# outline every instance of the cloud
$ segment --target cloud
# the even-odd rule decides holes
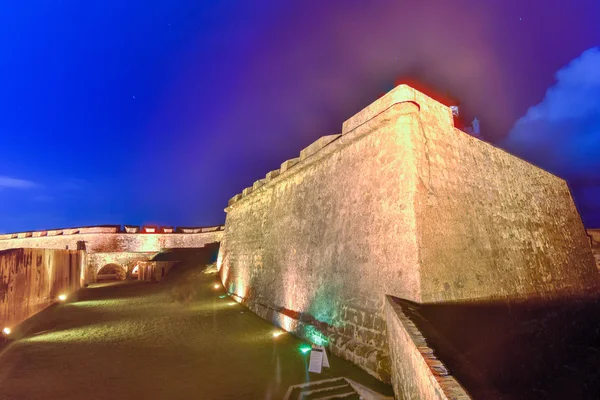
[[[5,176],[0,175],[0,189],[6,188],[17,189],[29,189],[34,188],[39,186],[38,184],[32,181],[21,179]]]
[[[558,175],[570,180],[600,181],[600,48],[593,48],[586,51],[556,73],[556,83],[548,89],[542,101],[528,110],[526,114],[517,121],[508,136],[501,145],[510,151],[525,158]]]
[[[518,120],[505,140],[500,145],[509,151],[567,180],[571,186],[575,200],[581,213],[585,224],[592,227],[600,226],[600,47],[587,50],[556,73],[556,83],[547,90],[542,101],[529,109],[525,115]]]

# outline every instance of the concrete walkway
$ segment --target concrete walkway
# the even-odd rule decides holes
[[[302,341],[286,333],[274,339],[275,328],[229,298],[219,298],[225,294],[223,287],[213,288],[218,281],[215,275],[202,273],[200,266],[194,268],[182,268],[166,281],[158,284],[139,282],[97,285],[80,291],[77,298],[52,307],[26,321],[11,334],[12,342],[0,350],[0,400],[137,399],[151,400],[232,399],[282,399],[289,386],[309,381],[345,376],[388,395],[392,393],[390,387],[380,383],[356,367],[336,357],[331,357],[331,369],[320,375],[306,373],[307,356],[298,351]]]

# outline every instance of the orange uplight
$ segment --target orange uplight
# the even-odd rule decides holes
[[[6,326],[3,330],[3,332],[5,335],[9,335],[11,333],[11,329],[7,327]]]
[[[215,289],[219,289],[221,286],[218,284],[214,284],[213,287]]]
[[[58,297],[58,300],[61,301],[65,301],[67,298],[68,297],[64,294],[60,294]]]
[[[286,332],[279,331],[274,332],[272,335],[275,339],[276,338],[284,334]]]

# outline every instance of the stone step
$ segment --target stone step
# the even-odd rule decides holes
[[[308,388],[301,392],[298,398],[300,400],[312,400],[326,398],[333,396],[348,393],[352,394],[356,393],[350,385],[346,383],[339,385],[334,385],[321,388],[318,389]]]
[[[361,398],[360,397],[351,385],[347,381],[345,378],[331,378],[333,379],[328,379],[291,386],[283,400],[320,400],[335,399],[358,400]]]

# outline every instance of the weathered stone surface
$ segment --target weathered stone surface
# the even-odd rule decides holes
[[[589,238],[590,236],[590,241],[592,249],[598,270],[600,270],[600,229],[588,229],[587,231]]]
[[[39,249],[26,249],[20,248],[0,251],[0,329],[7,327],[11,328],[57,301],[59,294],[70,294],[78,290],[85,279],[85,271],[84,267],[85,255],[83,251]]]
[[[341,136],[341,134],[332,135],[324,136],[318,139],[300,152],[300,160],[304,160],[314,154],[327,145]]]
[[[454,128],[450,109],[407,86],[400,86],[344,123],[343,135],[290,170],[291,159],[282,164],[281,176],[227,208],[227,219],[219,259],[221,277],[228,290],[251,303],[290,311],[281,323],[285,329],[295,331],[297,318],[309,316],[315,326],[326,325],[330,335],[343,335],[351,345],[343,349],[349,359],[362,357],[355,351],[363,346],[385,351],[386,338],[375,335],[374,322],[384,320],[384,295],[388,294],[418,302],[450,301],[467,299],[566,296],[598,288],[599,277],[582,224],[564,181]],[[364,363],[360,365],[375,376],[382,376]]]

